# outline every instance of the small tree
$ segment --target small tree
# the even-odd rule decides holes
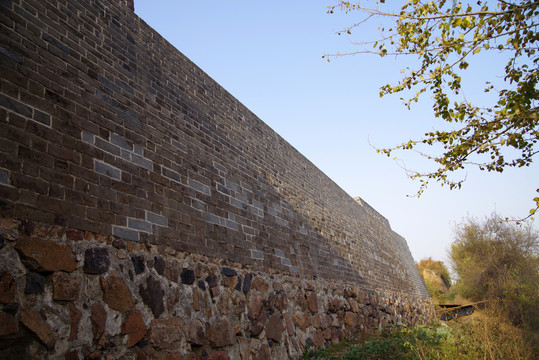
[[[453,266],[458,277],[456,286],[461,295],[476,301],[487,300],[499,303],[504,311],[515,324],[523,324],[539,329],[539,235],[529,223],[519,224],[507,222],[494,213],[482,222],[469,217],[465,222],[456,228],[455,239],[450,248],[450,255]]]
[[[380,96],[395,93],[405,93],[404,103],[408,106],[429,94],[433,100],[434,116],[447,122],[448,127],[426,132],[424,138],[406,141],[396,147],[377,150],[390,156],[396,150],[418,150],[423,145],[428,148],[419,152],[436,163],[437,169],[429,172],[409,171],[410,177],[420,179],[419,195],[431,180],[446,184],[451,188],[460,188],[463,179],[453,176],[463,169],[474,166],[482,170],[500,172],[509,167],[529,166],[538,152],[539,130],[539,50],[539,0],[453,1],[444,0],[434,1],[411,0],[401,1],[400,9],[395,11],[395,3],[383,0],[338,1],[327,10],[332,13],[338,9],[359,14],[354,24],[342,30],[339,34],[359,33],[360,41],[353,42],[357,50],[346,53],[324,55],[328,57],[369,53],[384,56],[412,56],[418,60],[415,68],[402,70],[403,76],[398,83],[381,86]],[[485,106],[470,102],[463,94],[463,80],[471,58],[482,52],[506,59],[506,66],[501,71],[504,81],[495,85],[491,83],[497,74],[484,85],[484,91],[492,94],[493,101]],[[381,36],[367,39],[372,32],[360,30],[367,21],[386,21],[387,26],[380,25]],[[539,197],[532,196],[534,201],[530,216],[539,208]],[[434,149],[443,149],[439,153]]]

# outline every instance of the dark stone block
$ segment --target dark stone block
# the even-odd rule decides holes
[[[209,287],[212,288],[214,288],[218,286],[218,279],[216,275],[210,275],[206,278],[206,282],[207,282]]]
[[[159,275],[163,275],[164,273],[165,267],[166,265],[164,259],[160,257],[154,257],[154,268]]]
[[[145,268],[144,260],[143,257],[139,256],[137,256],[131,258],[134,268],[135,274],[139,274],[143,272],[144,272]]]
[[[26,277],[26,281],[25,294],[41,294],[44,292],[45,282],[45,277],[37,273],[30,272],[32,273],[28,273]]]
[[[236,292],[237,291],[241,291],[242,287],[242,280],[240,276],[237,276],[237,283],[235,287]]]
[[[252,276],[250,273],[246,275],[243,282],[243,293],[246,294],[249,292],[251,286]]]
[[[7,304],[2,308],[2,310],[3,312],[8,313],[14,315],[18,312],[19,308],[20,307],[18,303],[12,302]]]
[[[237,276],[236,270],[225,267],[223,267],[222,270],[222,274],[229,277],[236,276]]]
[[[144,303],[151,309],[153,314],[156,319],[164,312],[164,304],[163,300],[165,296],[165,292],[161,285],[157,279],[150,275],[146,281],[146,287],[139,285],[139,293],[142,298]]]
[[[200,289],[205,290],[206,290],[206,286],[204,281],[200,280],[197,284]]]
[[[14,53],[7,49],[1,46],[0,47],[0,54],[5,56],[11,60],[17,62],[17,63],[21,63],[23,62],[23,58],[19,55]]]
[[[180,276],[183,284],[190,285],[192,285],[193,284],[195,279],[195,275],[194,271],[190,269],[184,268],[182,271]]]
[[[92,248],[85,251],[84,265],[83,268],[84,272],[88,274],[101,274],[107,272],[110,266],[110,261],[107,249],[103,248]]]

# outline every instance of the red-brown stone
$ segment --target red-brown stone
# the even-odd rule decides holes
[[[147,329],[141,314],[140,310],[135,310],[128,313],[123,324],[122,323],[121,332],[123,334],[128,334],[128,341],[127,346],[132,347],[144,338]]]
[[[269,319],[267,324],[266,327],[266,334],[267,338],[269,338],[278,342],[281,342],[282,335],[283,329],[283,323],[280,315],[278,314],[273,314]]]
[[[332,300],[331,300],[328,305],[328,310],[331,312],[335,313],[342,309],[343,305],[342,300],[337,298]]]
[[[265,343],[261,345],[259,350],[257,353],[253,355],[253,360],[271,360],[271,353],[269,345],[266,343]]]
[[[70,313],[71,323],[70,338],[69,338],[71,341],[76,339],[78,335],[78,327],[82,316],[82,312],[72,303],[70,305]]]
[[[49,349],[53,348],[56,343],[58,336],[47,322],[47,321],[43,319],[38,311],[33,308],[22,311],[20,317],[20,322],[41,342]]]
[[[304,313],[300,311],[296,311],[293,315],[293,321],[295,325],[304,331],[310,324],[310,320],[308,316]]]
[[[0,303],[5,304],[10,303],[14,301],[17,288],[16,283],[10,273],[6,272],[0,273]]]
[[[4,312],[0,312],[0,338],[9,337],[14,335],[18,333],[19,329],[17,319],[12,315]]]
[[[292,324],[292,320],[289,314],[287,312],[283,314],[283,316],[285,321],[286,329],[288,333],[289,336],[293,336],[295,332],[293,322]]]
[[[317,331],[316,331],[311,335],[312,339],[313,342],[316,348],[321,348],[324,344],[324,340],[323,332],[319,330]]]
[[[223,352],[214,352],[203,358],[205,360],[231,360],[230,356]]]
[[[103,293],[103,299],[111,309],[117,310],[124,313],[133,309],[134,303],[133,298],[129,289],[127,285],[123,279],[115,275],[111,275],[106,278],[103,275],[100,279],[100,282]]]
[[[69,301],[76,300],[79,296],[81,284],[81,277],[78,275],[74,275],[63,272],[57,272],[52,275],[53,291],[53,299],[60,301]]]
[[[104,332],[107,320],[107,313],[103,305],[99,303],[94,303],[92,306],[90,320],[91,318],[93,337],[94,335],[94,339],[100,338]]]
[[[251,288],[260,292],[265,293],[267,292],[269,288],[269,284],[266,281],[259,277],[257,277],[252,281]]]
[[[208,330],[207,334],[207,338],[209,342],[212,347],[224,347],[233,344],[235,339],[233,330],[227,320],[224,320],[211,324]]]
[[[187,322],[185,331],[186,335],[186,340],[190,343],[196,345],[204,345],[206,342],[206,337],[205,328],[201,321],[197,320],[194,320],[188,323]]]
[[[260,296],[252,296],[247,306],[248,306],[248,311],[249,311],[248,315],[253,319],[257,319],[260,315],[263,304],[263,298]]]
[[[200,359],[200,357],[187,357],[176,352],[168,352],[164,353],[156,353],[152,355],[151,359],[154,360],[185,360],[190,359],[188,360]]]
[[[19,253],[22,261],[29,269],[39,272],[51,272],[62,271],[71,272],[76,269],[77,264],[71,248],[66,244],[45,240],[35,237],[20,237],[16,243],[15,248]]]
[[[317,313],[318,311],[318,301],[317,294],[313,292],[308,292],[306,295],[307,300],[308,308],[312,313]]]
[[[182,336],[180,326],[181,328],[181,322],[180,318],[176,317],[164,319],[157,319],[152,321],[150,325],[148,337],[149,337],[149,343],[153,346],[160,349],[169,349],[171,350],[176,348],[179,346]]]
[[[350,312],[345,312],[344,317],[344,321],[346,325],[347,326],[351,327],[355,327],[358,323],[358,316],[356,313]]]

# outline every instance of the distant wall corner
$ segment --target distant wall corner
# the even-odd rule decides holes
[[[134,0],[119,0],[120,4],[124,6],[127,6],[130,10],[134,11]]]

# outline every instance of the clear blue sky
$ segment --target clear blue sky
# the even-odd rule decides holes
[[[495,211],[505,217],[524,217],[532,206],[539,177],[539,165],[497,174],[469,170],[462,190],[451,190],[433,183],[420,198],[407,196],[416,193],[420,183],[410,180],[395,161],[377,153],[370,144],[380,147],[397,145],[412,138],[417,138],[436,127],[439,121],[433,119],[429,97],[407,111],[397,96],[379,97],[379,86],[400,80],[400,69],[413,64],[413,59],[379,57],[374,55],[362,55],[338,58],[328,62],[322,58],[322,54],[349,51],[353,48],[348,38],[334,33],[357,20],[356,14],[326,14],[326,8],[333,0],[285,0],[262,1],[233,0],[227,1],[135,0],[135,11],[138,15],[276,131],[353,197],[360,196],[389,220],[393,230],[405,237],[416,261],[430,256],[437,260],[447,260],[446,251],[452,240],[454,225],[467,216],[483,217]],[[481,88],[484,79],[496,77],[503,68],[497,56],[478,58],[468,69],[470,76],[466,94],[471,100],[484,98]],[[423,170],[429,165],[415,154],[401,154],[407,168]],[[364,30],[368,32],[377,31],[375,26]]]

